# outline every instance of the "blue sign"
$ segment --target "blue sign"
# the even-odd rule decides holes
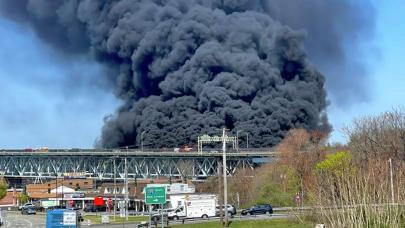
[[[46,228],[77,228],[78,226],[77,212],[72,210],[52,210],[47,212],[46,223]]]

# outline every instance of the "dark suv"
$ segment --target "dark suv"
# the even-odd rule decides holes
[[[267,204],[263,204],[261,205],[255,205],[248,209],[246,209],[242,210],[241,215],[247,215],[264,214],[273,214],[273,210],[271,206],[272,205]]]

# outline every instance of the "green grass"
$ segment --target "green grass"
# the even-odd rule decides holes
[[[309,223],[300,223],[294,220],[290,219],[272,219],[270,220],[261,220],[239,221],[235,221],[231,223],[229,227],[232,228],[265,228],[269,227],[274,228],[313,228],[314,226],[313,224]],[[171,227],[175,228],[222,228],[222,227],[219,222],[208,222],[204,223],[194,224],[174,225]]]
[[[257,220],[239,221],[235,221],[230,224],[229,228],[265,228],[269,227],[274,228],[312,228],[315,226],[310,223],[300,223],[293,219],[273,219],[269,220]],[[196,224],[185,221],[187,222],[183,225],[170,225],[170,227],[177,228],[222,228],[219,221],[213,222],[205,222]],[[94,224],[101,224],[101,215],[84,215],[84,222],[90,220]],[[147,216],[129,216],[128,222],[137,222],[148,221],[149,217]],[[116,216],[116,221],[113,221],[113,216],[110,216],[110,224],[115,224],[126,223],[125,218],[121,218],[118,216]]]
[[[83,218],[84,218],[84,222],[86,222],[89,220],[90,220],[92,224],[101,224],[101,215],[84,215]],[[147,216],[129,216],[128,218],[128,222],[136,222],[148,221],[149,217]],[[119,217],[119,215],[116,216],[116,221],[114,221],[114,216],[109,216],[110,220],[110,224],[127,222],[124,218]]]

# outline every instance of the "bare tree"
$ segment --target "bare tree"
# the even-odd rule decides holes
[[[355,120],[351,126],[344,129],[349,139],[349,143],[350,149],[353,153],[356,162],[359,163],[363,161],[372,161],[377,158],[386,160],[389,158],[405,161],[405,110],[400,108],[387,112],[383,113],[377,116],[370,116]]]
[[[388,161],[377,159],[363,167],[355,166],[348,167],[339,165],[325,172],[317,172],[316,187],[313,189],[316,194],[317,198],[316,202],[318,207],[315,214],[318,215],[318,222],[326,223],[328,227],[402,227],[405,222],[405,210],[403,210],[405,199],[405,194],[403,190],[405,187],[405,162],[398,162],[397,167],[396,174],[393,181],[394,185],[390,184]],[[391,188],[394,188],[395,194],[395,203],[392,203],[391,192]]]
[[[178,170],[181,176],[183,184],[184,183],[186,183],[189,178],[193,176],[194,168],[194,164],[192,161],[186,160],[182,160],[178,162]]]

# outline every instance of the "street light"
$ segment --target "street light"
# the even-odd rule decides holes
[[[246,147],[248,150],[249,146],[249,136],[248,132],[245,132],[246,135]],[[237,147],[239,151],[239,132],[244,132],[243,130],[238,130],[237,133]]]
[[[238,130],[237,133],[237,151],[239,151],[239,132],[244,132],[242,130]]]
[[[143,153],[143,137],[144,133],[147,133],[144,131],[142,131],[141,136],[141,150]]]
[[[246,147],[248,150],[249,146],[249,135],[247,131],[246,133]]]

